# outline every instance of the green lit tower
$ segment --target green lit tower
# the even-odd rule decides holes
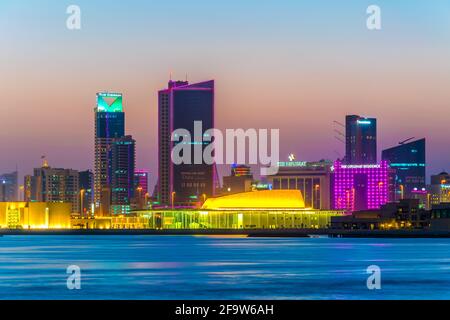
[[[110,211],[111,198],[112,168],[112,144],[114,140],[123,137],[125,133],[125,116],[123,111],[122,98],[122,94],[118,93],[101,92],[97,94],[97,105],[95,109],[95,152],[94,175],[94,195],[95,211],[98,216],[108,215]]]

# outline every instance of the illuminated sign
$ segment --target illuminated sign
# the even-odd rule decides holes
[[[291,162],[278,162],[278,167],[305,167],[307,166],[307,162],[303,161],[304,162],[293,161]]]
[[[381,165],[377,164],[373,164],[369,165],[341,165],[341,168],[344,169],[374,169],[381,168]]]
[[[357,123],[361,125],[370,125],[371,123],[371,121],[369,120],[358,120]]]
[[[424,167],[427,165],[423,163],[391,163],[390,166],[393,167]]]
[[[97,96],[97,112],[123,112],[122,98],[122,94],[116,93],[98,93]]]

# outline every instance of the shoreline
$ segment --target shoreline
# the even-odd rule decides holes
[[[377,230],[373,231],[365,230],[340,230],[318,229],[301,229],[265,230],[227,230],[219,229],[197,230],[164,230],[142,229],[134,229],[120,230],[116,229],[100,230],[95,229],[91,230],[12,230],[0,229],[0,237],[5,236],[104,236],[140,236],[144,235],[153,236],[184,236],[188,235],[195,236],[238,236],[256,238],[260,237],[287,238],[329,237],[330,238],[450,238],[450,231],[432,230]]]

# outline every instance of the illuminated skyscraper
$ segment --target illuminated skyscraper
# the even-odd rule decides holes
[[[390,166],[395,170],[394,186],[395,194],[395,201],[402,199],[410,199],[414,198],[418,192],[424,192],[426,189],[426,155],[425,151],[426,143],[425,138],[408,143],[402,144],[393,148],[387,149],[382,152],[382,160],[389,161]]]
[[[388,203],[389,189],[388,171],[389,167],[387,161],[382,161],[381,164],[357,165],[343,165],[340,161],[336,161],[333,168],[333,205],[335,209],[354,211],[372,209],[379,209],[384,204]]]
[[[135,141],[130,135],[118,138],[113,138],[111,145],[111,167],[112,171],[111,178],[111,214],[125,214],[129,213],[131,200],[134,196],[134,182],[135,160]]]
[[[346,164],[377,164],[377,120],[374,118],[366,118],[355,115],[350,115],[346,117],[346,155],[345,160]]]
[[[208,198],[214,194],[215,182],[215,166],[204,164],[188,164],[174,165],[171,158],[171,151],[175,144],[171,140],[171,135],[175,129],[186,129],[194,140],[194,121],[201,121],[203,132],[214,127],[214,80],[203,82],[189,85],[188,82],[176,81],[170,81],[167,89],[159,91],[159,178],[158,182],[159,194],[159,199],[162,205],[190,205],[199,201],[205,194]],[[197,140],[192,143],[202,143]],[[207,145],[203,143],[203,149]]]
[[[101,203],[106,204],[110,203],[110,199],[101,199],[111,194],[112,172],[111,144],[114,138],[119,138],[124,136],[125,130],[125,117],[122,104],[122,94],[118,93],[112,93],[104,92],[97,94],[97,105],[95,109],[95,153],[94,176],[94,199],[95,207],[99,210]],[[107,215],[106,209],[98,215]],[[103,205],[104,208],[108,206]]]

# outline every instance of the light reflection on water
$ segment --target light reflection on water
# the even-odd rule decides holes
[[[110,236],[5,236],[0,239],[0,299],[450,299],[450,239],[393,239],[255,238],[208,236]],[[374,263],[382,268],[382,291],[369,291],[366,286],[366,268]],[[82,291],[69,291],[66,287],[66,268],[70,265],[79,265],[82,270]]]

